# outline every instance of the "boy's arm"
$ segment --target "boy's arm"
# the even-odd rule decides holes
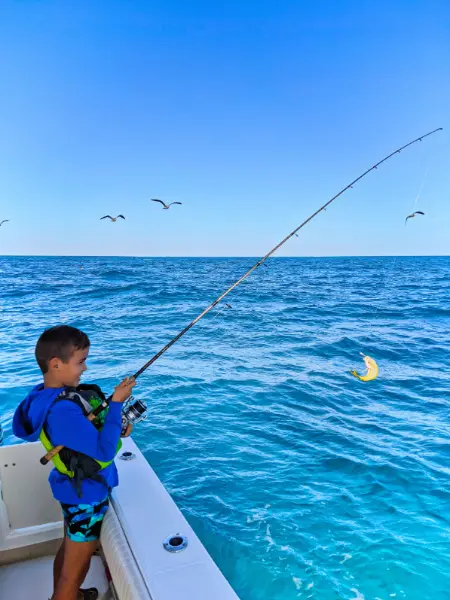
[[[111,401],[102,431],[97,430],[84,414],[80,407],[70,401],[61,400],[54,405],[48,414],[47,421],[48,432],[53,446],[62,445],[74,450],[81,452],[99,461],[106,462],[114,459],[121,431],[121,415],[122,403]]]

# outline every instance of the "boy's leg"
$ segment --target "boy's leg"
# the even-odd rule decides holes
[[[61,503],[65,524],[65,535],[63,544],[59,551],[54,564],[54,571],[55,585],[52,600],[76,600],[79,595],[79,589],[89,570],[91,558],[98,546],[102,523],[109,504],[108,497],[105,500],[91,504],[69,505]]]
[[[61,575],[63,563],[64,556],[65,542],[65,538],[64,538],[59,548],[54,560],[53,569],[53,589],[56,590],[57,583]]]
[[[65,542],[65,540],[67,533],[67,526],[65,521],[64,523],[64,535],[63,540],[59,548],[54,560],[53,569],[53,590],[55,590],[56,586],[61,574],[63,562]]]
[[[52,600],[77,600],[80,587],[84,580],[88,572],[92,555],[97,548],[98,544],[97,540],[85,542],[75,542],[68,538],[65,538],[63,563],[60,576],[56,585]]]

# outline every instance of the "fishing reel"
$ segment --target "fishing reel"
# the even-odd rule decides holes
[[[128,400],[124,402],[122,409],[122,418],[121,416],[122,426],[121,435],[124,435],[126,432],[129,424],[132,424],[133,426],[146,418],[148,412],[148,408],[145,402],[134,398],[132,395]]]

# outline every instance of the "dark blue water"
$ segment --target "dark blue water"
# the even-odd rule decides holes
[[[137,429],[134,438],[242,600],[427,599],[442,600],[450,598],[450,486],[449,482],[450,316],[450,258],[348,258],[342,259],[273,259],[228,297],[233,308],[209,314],[140,378],[135,394],[150,403],[150,418]],[[86,330],[92,341],[88,376],[109,391],[120,378],[135,371],[252,263],[249,259],[42,258],[0,258],[0,408],[7,442],[15,442],[9,425],[14,407],[40,377],[32,354],[37,337],[45,326],[66,322]],[[377,358],[381,373],[376,381],[365,384],[348,375],[349,368],[363,369],[360,351]]]

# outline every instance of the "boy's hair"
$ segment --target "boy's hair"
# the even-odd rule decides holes
[[[90,341],[88,337],[85,333],[74,327],[66,325],[58,325],[50,328],[44,331],[39,338],[35,350],[35,356],[38,364],[43,374],[47,373],[49,362],[52,358],[58,358],[65,363],[69,361],[72,355],[75,350],[82,350],[90,346]]]

